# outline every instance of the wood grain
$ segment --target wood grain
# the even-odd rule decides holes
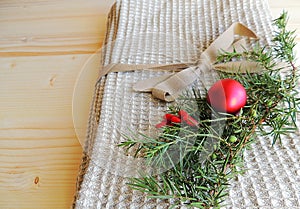
[[[75,133],[72,118],[72,95],[76,80],[84,65],[92,54],[101,46],[105,33],[106,14],[113,0],[34,0],[1,0],[0,5],[0,208],[47,208],[51,209],[70,208],[75,190],[76,178],[81,158],[82,150]],[[283,1],[270,0],[270,7],[275,18],[284,8],[289,11],[290,19],[289,27],[300,30],[300,0],[287,0]]]
[[[74,132],[72,117],[72,94],[76,79],[82,67],[91,54],[101,46],[105,33],[106,13],[112,1],[38,1],[22,0],[2,1],[0,3],[0,138],[0,208],[70,208],[75,190],[76,179],[81,158],[82,149]]]

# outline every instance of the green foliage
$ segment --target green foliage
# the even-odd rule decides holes
[[[184,205],[188,207],[204,208],[219,207],[226,197],[230,179],[242,172],[243,152],[251,143],[255,142],[256,134],[271,136],[273,144],[282,140],[282,136],[295,131],[296,127],[296,116],[299,111],[300,99],[297,97],[298,93],[295,89],[297,82],[297,69],[294,64],[295,58],[293,50],[295,43],[294,32],[286,31],[287,16],[285,12],[277,19],[273,21],[275,30],[272,45],[262,47],[257,44],[252,51],[247,51],[242,53],[232,52],[225,52],[219,56],[218,61],[225,62],[237,59],[241,59],[258,62],[264,70],[258,73],[233,74],[221,73],[221,77],[229,77],[237,80],[243,84],[248,94],[247,104],[238,115],[233,115],[216,113],[207,103],[206,98],[201,97],[201,91],[193,89],[193,103],[190,96],[182,98],[182,105],[170,108],[170,113],[175,113],[182,108],[188,111],[191,116],[198,119],[199,123],[198,127],[192,127],[182,124],[164,127],[162,132],[156,139],[143,135],[143,140],[139,140],[129,137],[119,145],[129,150],[134,148],[134,157],[145,157],[150,165],[165,168],[171,165],[171,169],[167,169],[156,175],[143,175],[139,178],[131,178],[129,185],[134,189],[146,192],[150,198],[157,198],[171,200],[173,206]],[[174,161],[172,148],[175,144],[177,149],[178,160]],[[224,124],[219,127],[212,124]],[[284,63],[283,67],[279,63]],[[202,160],[203,152],[205,156]],[[210,147],[206,144],[213,145]]]

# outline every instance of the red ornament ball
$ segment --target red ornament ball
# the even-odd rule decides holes
[[[245,106],[247,100],[247,96],[246,91],[242,84],[237,81],[233,79],[223,79],[218,81],[214,84],[212,86],[208,91],[207,95],[207,99],[208,103],[212,106],[213,109],[219,112],[224,112],[232,114],[235,114],[239,112],[241,108]]]

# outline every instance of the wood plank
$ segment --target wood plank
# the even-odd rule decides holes
[[[0,2],[0,56],[14,56],[49,55],[62,53],[67,54],[74,54],[92,52],[99,48],[105,35],[105,31],[106,15],[101,7],[100,1],[88,1],[85,3],[82,1],[55,1],[51,2],[43,1],[39,3],[35,3],[31,1],[27,1],[27,3],[17,4],[17,1],[9,2]],[[17,10],[18,15],[15,14]]]
[[[27,57],[6,57],[0,59],[1,74],[0,79],[0,128],[0,208],[33,208],[38,205],[42,208],[67,208],[71,205],[75,187],[76,178],[81,157],[82,150],[74,131],[72,118],[71,105],[73,87],[78,73],[90,54],[76,55],[39,56]]]
[[[67,116],[71,117],[71,106],[70,102],[72,98],[72,94],[70,94],[73,90],[75,81],[78,73],[90,55],[88,54],[84,55],[45,56],[21,57],[14,57],[0,58],[0,66],[1,70],[0,83],[0,94],[1,96],[0,107],[6,110],[0,113],[1,118],[6,120],[0,120],[1,127],[10,128],[16,126],[15,122],[19,120],[23,123],[24,118],[29,118],[28,123],[23,125],[23,128],[34,128],[42,126],[38,123],[35,123],[36,127],[33,127],[33,122],[44,118],[45,122],[51,122],[54,127],[58,127],[65,123],[65,120]]]
[[[76,180],[81,159],[82,148],[75,134],[72,117],[72,99],[73,89],[79,72],[90,55],[100,47],[105,34],[106,18],[106,13],[112,1],[84,0],[69,1],[25,0],[1,0],[0,5],[0,139],[0,208],[70,208],[75,190]]]

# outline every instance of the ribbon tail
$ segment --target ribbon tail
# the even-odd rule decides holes
[[[250,38],[252,38],[257,39],[258,37],[255,33],[246,26],[241,23],[237,22],[232,25],[232,26],[234,29],[234,33],[235,35],[246,36]]]
[[[163,75],[159,77],[156,77],[144,80],[138,82],[133,85],[133,89],[134,91],[143,92],[151,92],[154,87],[160,83],[166,80],[175,74],[174,73]]]
[[[111,63],[101,68],[100,71],[99,78],[112,72],[122,72],[135,71],[144,69],[161,70],[175,71],[179,71],[186,68],[192,64],[194,63],[184,63],[164,64],[133,64],[115,63]]]
[[[201,70],[199,67],[190,67],[180,72],[175,74],[169,78],[162,82],[152,88],[152,95],[157,98],[167,102],[171,102],[175,100],[181,92],[184,89],[192,83],[199,77]]]
[[[232,62],[217,64],[216,64],[212,67],[216,70],[229,73],[255,73],[260,72],[264,69],[263,68],[260,64],[256,62],[246,61],[235,61],[237,62]]]

